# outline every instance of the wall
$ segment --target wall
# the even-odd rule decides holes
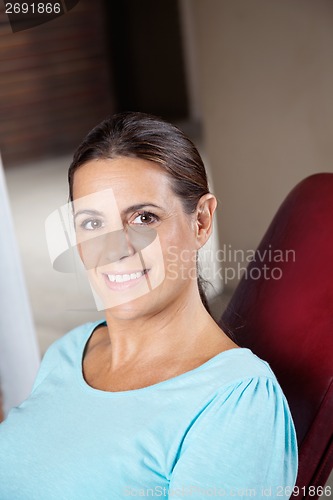
[[[0,6],[0,145],[5,167],[18,163],[24,163],[45,157],[58,156],[64,153],[72,153],[80,141],[93,126],[114,110],[105,39],[104,12],[102,0],[81,0],[77,6],[63,16],[41,25],[23,31],[12,33],[8,20],[4,12],[4,6]]]
[[[328,0],[192,0],[199,65],[199,76],[207,154],[211,165],[215,191],[220,202],[218,219],[220,244],[226,249],[250,249],[256,247],[281,202],[290,189],[303,178],[315,172],[333,171],[333,2]],[[229,281],[226,288],[232,289],[236,282]]]

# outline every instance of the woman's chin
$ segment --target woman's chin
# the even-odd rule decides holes
[[[147,315],[153,313],[153,305],[152,300],[150,296],[151,292],[145,294],[131,300],[113,305],[109,303],[104,305],[104,309],[107,315],[114,318],[125,320],[133,320]]]

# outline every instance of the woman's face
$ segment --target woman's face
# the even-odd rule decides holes
[[[103,304],[102,309],[112,309],[112,314],[126,318],[156,313],[187,294],[196,284],[196,266],[195,257],[198,246],[193,216],[185,214],[182,203],[172,190],[169,177],[158,164],[137,158],[120,157],[112,160],[93,160],[81,166],[74,175],[73,195],[76,235],[79,252],[88,274],[89,280],[95,294]]]

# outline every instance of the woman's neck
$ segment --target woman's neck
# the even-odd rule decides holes
[[[160,311],[154,311],[149,314],[126,319],[117,317],[112,310],[106,310],[106,317],[108,328],[108,336],[105,340],[109,350],[109,360],[111,369],[116,369],[132,363],[147,363],[147,359],[153,362],[158,359],[184,355],[192,350],[197,352],[203,349],[210,350],[218,343],[222,345],[225,336],[206,310],[201,301],[198,293],[176,298],[178,299],[171,302]]]

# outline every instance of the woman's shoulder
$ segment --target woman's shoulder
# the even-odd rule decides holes
[[[294,485],[297,472],[297,442],[295,429],[287,401],[280,386],[268,363],[260,359],[250,349],[235,348],[215,356],[204,366],[201,373],[206,376],[206,384],[209,388],[209,395],[198,407],[184,438],[170,487],[177,487],[187,478],[190,485],[199,481],[203,484],[223,484],[225,491],[234,491],[235,486],[252,488],[261,486],[270,487],[272,491],[280,485]],[[210,468],[202,468],[203,457],[208,457]]]
[[[179,381],[188,394],[198,397],[201,406],[216,408],[220,406],[225,412],[228,407],[235,416],[243,413],[243,408],[247,414],[250,410],[255,419],[256,412],[267,411],[270,407],[273,413],[277,407],[283,412],[289,413],[289,406],[283,391],[273,371],[268,363],[260,358],[247,348],[235,348],[220,353],[201,366],[198,370],[194,370],[187,380]]]
[[[104,324],[105,320],[101,319],[94,322],[88,322],[75,327],[59,338],[49,346],[45,353],[44,357],[50,352],[54,353],[60,350],[67,349],[76,348],[82,345],[82,342],[85,342],[100,325]]]
[[[39,384],[46,378],[48,374],[52,372],[55,368],[59,367],[64,359],[72,359],[77,358],[79,351],[83,349],[92,333],[101,325],[105,322],[102,319],[97,321],[86,323],[74,328],[51,344],[44,353],[39,370],[37,374],[33,388],[33,392]]]
[[[216,425],[230,418],[237,429],[237,422],[245,420],[248,422],[262,420],[262,428],[271,426],[273,421],[275,426],[284,432],[284,427],[287,420],[292,432],[295,433],[288,403],[283,391],[274,373],[267,362],[260,358],[247,348],[236,348],[220,353],[202,366],[202,373],[201,384],[209,387],[209,395],[204,406],[204,411],[200,410],[199,414],[206,415],[206,420],[215,421]]]
[[[275,375],[268,362],[261,359],[248,348],[238,347],[221,352],[202,365],[200,368],[206,375],[214,380],[222,387],[255,378],[268,379],[277,382]]]
[[[184,396],[184,406],[186,401],[191,409],[195,403],[195,412],[201,414],[203,408],[215,408],[219,406],[225,408],[230,408],[238,414],[243,406],[249,405],[255,412],[269,406],[274,410],[277,405],[288,406],[284,393],[273,371],[267,362],[260,358],[247,348],[233,348],[219,353],[198,367],[157,386],[159,390],[165,389],[166,398],[171,396],[170,386],[177,391],[181,390]]]

